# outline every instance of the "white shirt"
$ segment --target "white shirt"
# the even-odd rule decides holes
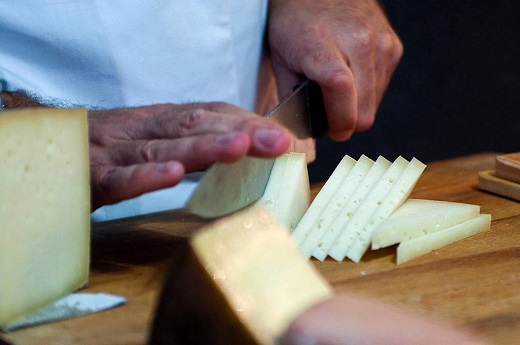
[[[1,0],[0,5],[0,80],[2,89],[8,91],[24,90],[50,105],[83,106],[90,108],[108,108],[170,102],[177,103],[200,101],[225,101],[251,110],[255,108],[259,70],[267,12],[267,0],[111,0],[107,1],[99,0]],[[98,210],[93,215],[93,220],[104,220],[181,207],[197,183],[188,177],[184,182],[173,188],[152,193]]]

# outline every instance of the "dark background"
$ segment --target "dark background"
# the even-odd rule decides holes
[[[433,1],[387,0],[381,1],[391,22],[404,44],[404,54],[378,111],[375,124],[369,131],[354,135],[352,139],[343,143],[336,143],[327,138],[319,139],[317,143],[317,160],[309,166],[311,182],[326,180],[343,156],[347,154],[356,159],[365,154],[375,160],[380,154],[392,161],[400,155],[407,159],[415,157],[426,163],[437,160],[484,151],[511,152],[520,151],[520,0],[450,1]]]

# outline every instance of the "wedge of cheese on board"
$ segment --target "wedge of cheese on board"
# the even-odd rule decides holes
[[[491,215],[487,214],[482,214],[477,217],[464,222],[439,231],[401,242],[397,248],[397,264],[401,264],[450,244],[476,234],[483,231],[490,229],[491,219]]]
[[[267,208],[273,213],[280,223],[284,226],[291,232],[294,230],[302,217],[306,212],[310,203],[310,187],[305,153],[291,152],[276,158],[264,193],[262,197],[251,206],[254,207],[262,206]]]
[[[260,207],[250,207],[221,218],[208,225],[179,247],[159,301],[151,337],[151,344],[257,344],[274,345],[277,338],[283,334],[292,321],[305,310],[331,296],[331,288],[310,263],[304,259],[286,230],[269,211]]]
[[[0,118],[0,326],[38,309],[83,286],[88,280],[90,243],[90,189],[87,117],[85,110],[79,109],[43,109],[12,110],[2,112]]]
[[[372,249],[377,249],[385,247],[418,237],[445,229],[449,227],[469,220],[480,216],[480,206],[454,202],[432,200],[414,199],[409,199],[401,206],[387,219],[378,226],[374,232],[372,238]]]

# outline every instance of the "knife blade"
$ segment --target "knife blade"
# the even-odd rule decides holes
[[[192,213],[205,218],[213,218],[234,212],[255,202],[263,195],[274,163],[274,159],[269,159],[246,156],[237,162],[229,164],[217,163],[210,167],[200,182],[187,204],[186,208]],[[299,139],[311,138],[317,138],[325,134],[328,129],[321,90],[318,85],[310,80],[306,80],[294,88],[292,93],[287,96],[274,108],[264,116],[287,128]]]

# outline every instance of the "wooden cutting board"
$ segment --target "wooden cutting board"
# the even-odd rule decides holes
[[[418,310],[445,322],[470,328],[495,344],[520,345],[520,203],[478,189],[478,172],[494,168],[495,154],[485,153],[429,164],[414,191],[411,197],[471,203],[481,205],[481,212],[492,214],[492,225],[490,230],[436,251],[399,266],[395,264],[395,246],[367,253],[359,264],[348,261],[339,263],[328,259],[324,262],[312,261],[337,291],[351,291],[378,298],[403,307]],[[181,239],[191,234],[207,221],[178,210],[115,221],[93,224],[91,279],[83,291],[94,292],[106,292],[125,296],[129,299],[126,305],[109,311],[0,335],[1,339],[13,344],[146,344],[157,298],[172,254]],[[318,192],[320,184],[312,187],[313,196]]]

